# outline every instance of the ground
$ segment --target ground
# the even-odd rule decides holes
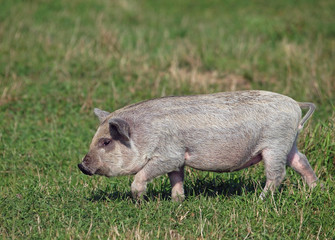
[[[38,0],[34,1],[2,0],[0,11],[0,236],[4,239],[32,238],[37,239],[61,238],[78,239],[203,239],[334,239],[335,135],[334,131],[335,75],[335,2],[330,0],[310,1],[258,1],[142,0],[82,0],[64,1]],[[317,104],[317,109],[300,134],[299,148],[308,158],[317,175],[325,186],[323,191],[318,187],[311,192],[294,170],[287,169],[287,175],[280,189],[262,202],[257,201],[265,180],[263,163],[235,173],[217,174],[186,169],[186,199],[181,205],[170,201],[170,187],[167,175],[156,179],[148,187],[148,200],[137,204],[132,200],[130,192],[131,176],[107,179],[99,176],[89,177],[79,172],[77,165],[86,153],[99,122],[92,113],[95,106],[110,112],[131,103],[161,96],[207,93],[245,89],[261,89],[278,92],[290,96],[299,101],[308,101]]]

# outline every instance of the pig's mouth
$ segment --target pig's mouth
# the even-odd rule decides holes
[[[78,163],[78,168],[85,174],[91,176],[94,174],[92,173],[88,170],[80,163],[79,165]]]

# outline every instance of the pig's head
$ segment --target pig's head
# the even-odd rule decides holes
[[[96,108],[94,112],[100,121],[100,125],[92,140],[89,151],[78,166],[83,173],[89,175],[95,175],[93,174],[103,175],[108,177],[122,175],[134,174],[144,166],[138,159],[139,155],[136,147],[133,142],[131,128],[128,122],[124,119],[112,116],[110,113]]]

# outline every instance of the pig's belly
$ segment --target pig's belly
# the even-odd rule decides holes
[[[238,156],[230,155],[232,156],[222,156],[220,157],[216,156],[211,158],[207,155],[206,157],[201,154],[197,155],[196,153],[185,152],[185,165],[191,167],[195,169],[206,171],[221,172],[231,172],[240,170],[249,167],[258,163],[263,159],[260,153],[255,156],[251,156],[242,158]]]

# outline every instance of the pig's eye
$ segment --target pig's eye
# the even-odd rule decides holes
[[[112,141],[110,139],[106,139],[103,141],[103,145],[106,146]]]
[[[99,143],[100,147],[104,147],[109,145],[111,143],[111,139],[105,138],[103,138],[99,140]]]

